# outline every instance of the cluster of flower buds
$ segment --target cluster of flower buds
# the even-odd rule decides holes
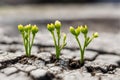
[[[60,21],[56,20],[58,21],[55,21],[54,25],[53,23],[49,24],[47,24],[47,29],[51,32],[55,30],[56,28],[56,30],[60,30],[61,26],[62,26]]]
[[[88,29],[87,25],[83,25],[85,26],[78,26],[75,30],[75,28],[71,26],[70,28],[70,32],[75,36],[76,41],[77,41],[80,48],[81,56],[81,60],[80,60],[83,65],[84,62],[84,52],[86,48],[93,39],[98,37],[99,36],[97,32],[93,33],[92,37],[90,37],[86,34],[88,34]],[[84,43],[82,48],[82,46],[79,39],[78,38],[79,34],[80,35],[81,32],[84,36]]]
[[[61,46],[60,44],[61,34],[60,30],[62,25],[60,21],[56,20],[54,24],[53,23],[49,24],[47,24],[47,28],[51,33],[53,37],[54,43],[56,50],[56,59],[59,59],[60,53],[62,49],[66,46],[66,34],[63,35],[63,41]],[[54,35],[57,34],[57,36]],[[56,30],[56,34],[55,32]]]
[[[33,32],[31,33],[35,35],[38,31],[38,27],[35,25],[31,25],[31,24],[24,26],[20,24],[19,26],[18,24],[18,30],[22,33],[26,33],[30,31],[31,32]]]
[[[20,32],[23,38],[24,45],[27,57],[28,56],[32,55],[31,54],[31,50],[34,40],[35,36],[39,29],[38,28],[36,25],[31,25],[31,24],[24,26],[20,24],[19,26],[18,24],[18,29]],[[31,39],[31,35],[32,33],[32,37]]]
[[[88,29],[87,25],[83,25],[85,26],[78,26],[75,30],[75,28],[71,26],[70,28],[70,32],[75,36],[79,36],[80,32],[84,34],[85,35],[87,35],[88,31]],[[97,32],[93,33],[92,37],[97,38],[99,36]]]

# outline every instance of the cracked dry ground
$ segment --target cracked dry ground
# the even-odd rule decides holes
[[[61,57],[59,61],[56,61],[54,57],[54,47],[49,45],[50,46],[47,46],[39,44],[35,44],[33,47],[32,56],[29,58],[26,57],[23,51],[23,45],[20,43],[12,39],[11,42],[6,43],[5,40],[1,41],[0,46],[1,44],[0,58],[0,80],[70,80],[68,79],[75,80],[120,80],[120,56],[116,53],[103,52],[98,50],[90,49],[90,48],[86,50],[85,57],[85,64],[84,66],[80,66],[79,61],[80,56],[79,51],[78,49],[66,47],[66,48],[62,50],[61,55]],[[8,37],[7,39],[9,39]]]
[[[120,51],[118,42],[119,43],[120,43],[119,34],[113,33],[108,32],[108,33],[101,32],[100,37],[92,42],[85,52],[85,62],[84,66],[81,66],[79,63],[80,55],[79,50],[77,46],[76,42],[71,34],[67,33],[68,38],[67,39],[68,44],[67,44],[66,48],[62,50],[59,62],[55,60],[55,50],[51,36],[47,30],[42,28],[39,30],[41,30],[37,35],[35,41],[35,43],[32,49],[32,56],[29,58],[26,57],[24,52],[24,48],[22,43],[22,39],[21,36],[13,37],[9,37],[2,33],[5,33],[3,32],[1,33],[0,46],[0,80],[70,80],[68,79],[73,80],[120,80]],[[4,28],[0,28],[1,31],[6,31],[1,29],[3,29]]]

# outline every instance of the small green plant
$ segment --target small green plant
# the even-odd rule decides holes
[[[97,33],[93,33],[92,37],[89,37],[88,34],[88,28],[85,24],[84,26],[78,26],[75,30],[75,28],[71,26],[70,28],[70,32],[74,35],[76,40],[78,44],[80,49],[81,55],[80,63],[83,64],[84,62],[84,53],[86,48],[90,43],[93,39],[98,37],[98,33],[96,32]],[[80,41],[78,37],[80,34],[81,32],[84,36],[84,42],[83,46],[82,46]]]
[[[25,48],[26,54],[26,56],[30,57],[31,53],[31,49],[34,41],[35,36],[38,31],[38,27],[35,25],[31,25],[31,24],[24,26],[20,24],[19,26],[18,24],[18,29],[21,34],[23,39],[23,43]],[[31,34],[32,34],[32,35],[31,36]]]
[[[54,42],[54,43],[56,50],[56,59],[59,59],[60,53],[62,49],[66,46],[66,34],[63,35],[63,40],[62,45],[60,44],[61,36],[61,30],[60,32],[61,26],[61,22],[57,20],[58,21],[55,21],[54,25],[53,23],[49,24],[47,24],[47,29],[51,32]],[[55,37],[55,35],[56,35],[56,36]]]

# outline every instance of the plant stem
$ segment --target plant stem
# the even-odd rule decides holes
[[[66,45],[65,41],[60,48],[60,52]]]
[[[56,50],[56,55],[57,53],[56,58],[59,59],[60,51],[60,30],[61,29],[57,30],[58,42]]]
[[[30,30],[28,30],[28,56],[30,56],[31,55],[30,50]]]
[[[23,33],[22,32],[23,42],[26,54],[28,57],[27,45],[27,43],[25,39],[25,34]]]
[[[56,50],[56,58],[59,59],[59,56],[60,52],[59,47],[56,42],[56,39],[54,33],[55,32],[51,32],[51,33],[53,37],[54,42]]]
[[[58,48],[60,45],[60,30],[57,30],[58,42]]]
[[[84,34],[84,40],[85,38],[84,43],[84,45],[82,50],[81,61],[82,61],[81,64],[85,63],[84,62],[84,53],[86,46],[87,40],[86,42],[87,38],[87,36],[88,35]]]
[[[93,36],[86,44],[86,48],[88,46],[90,42],[95,38]]]
[[[84,50],[82,50],[81,53],[81,58],[80,63],[83,64],[84,62]]]
[[[59,59],[60,54],[60,50],[58,46],[56,48],[56,59]]]
[[[28,57],[30,56],[29,53],[28,49],[29,50],[28,38],[27,38],[25,43],[26,51],[28,53],[26,53]]]
[[[56,50],[56,58],[58,55],[58,51],[57,53],[58,49],[58,46],[57,45],[55,36],[53,31],[51,32],[54,42],[54,43]]]
[[[31,53],[32,46],[34,41],[35,35],[34,33],[33,35],[32,40],[29,51]]]
[[[78,36],[75,36],[76,39],[78,43],[80,50],[81,54],[80,57],[81,55],[80,63],[83,64],[84,62],[84,50],[83,50],[80,42],[78,38]]]
[[[51,33],[54,41],[55,47],[57,46],[56,40],[53,30]]]

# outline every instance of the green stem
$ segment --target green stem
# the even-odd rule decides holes
[[[93,36],[86,44],[86,48],[94,38]]]
[[[65,47],[67,43],[64,42],[61,47],[60,50],[60,51]]]
[[[51,33],[54,41],[55,47],[57,46],[56,40],[53,30]]]
[[[31,54],[30,47],[30,29],[28,32],[28,56],[32,55]]]
[[[56,51],[56,55],[57,53],[56,58],[59,59],[60,53],[60,28],[57,32],[58,40],[58,45]]]
[[[22,33],[23,41],[24,47],[25,45],[25,38],[23,37],[25,37],[24,34],[25,33]]]
[[[31,54],[31,51],[33,44],[35,36],[35,34],[33,34],[32,40],[29,51]]]
[[[86,47],[87,41],[87,36],[88,35],[84,34],[84,40],[85,38],[84,42],[83,51],[84,52]]]
[[[56,39],[54,33],[55,32],[51,32],[51,33],[53,37],[54,42],[56,50],[56,58],[59,59],[59,56],[60,52],[59,47],[56,42]]]
[[[82,65],[84,62],[84,50],[82,50],[82,47],[80,42],[78,38],[78,36],[75,36],[76,39],[78,43],[80,50],[81,54],[81,58],[80,61]]]
[[[58,37],[58,45],[60,48],[60,31],[59,29],[57,33]]]
[[[28,38],[27,40],[26,38],[25,43],[26,54],[29,58],[29,52],[28,49],[29,51],[28,42]]]
[[[87,40],[87,36],[88,35],[84,34],[84,40],[85,38],[84,42],[84,45],[82,51],[81,60],[81,64],[85,63],[84,62],[84,53],[86,46]]]
[[[56,48],[56,59],[59,59],[60,54],[60,50],[58,46]]]
[[[82,50],[81,54],[81,58],[80,63],[83,64],[84,62],[84,50]]]
[[[23,42],[26,54],[28,57],[27,45],[27,43],[25,39],[25,34],[23,33],[22,32]]]

